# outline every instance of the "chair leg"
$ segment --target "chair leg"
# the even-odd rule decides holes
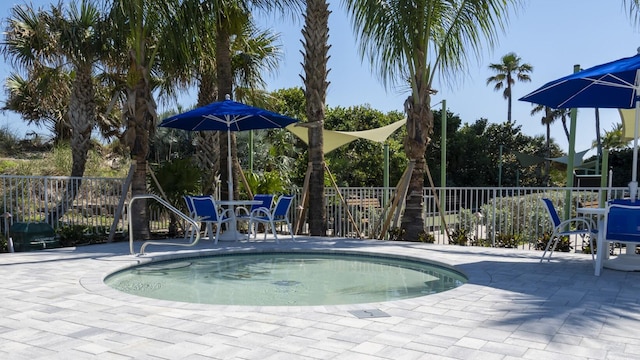
[[[277,238],[277,233],[275,225],[275,222],[272,220],[270,220],[270,224],[275,240],[276,243],[279,243],[278,236]],[[265,232],[265,240],[266,238],[266,230]]]
[[[547,252],[548,252],[551,245],[555,238],[555,232],[552,234],[550,239],[546,246],[540,261],[541,264],[545,258]],[[548,260],[549,261],[550,259],[550,255]],[[555,248],[555,245],[554,246]]]
[[[557,247],[557,245],[560,239],[560,238],[559,234],[555,239],[553,243],[553,245],[549,253],[548,260],[549,262],[551,258],[553,254],[553,253]]]
[[[294,241],[295,241],[294,235],[292,230],[292,225],[288,219],[287,220],[287,225],[291,236],[291,240]]]
[[[217,223],[216,225],[216,229],[214,241],[214,244],[217,244],[218,242],[219,235],[220,233],[221,223]],[[210,226],[210,223],[207,225]]]

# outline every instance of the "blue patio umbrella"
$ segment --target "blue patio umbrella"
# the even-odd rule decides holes
[[[192,131],[201,131],[214,130],[227,132],[228,150],[228,179],[229,201],[233,200],[232,162],[230,133],[233,131],[256,130],[260,129],[283,128],[290,124],[297,122],[298,120],[273,112],[260,108],[233,101],[227,96],[226,100],[212,103],[186,112],[181,114],[175,115],[163,120],[159,126],[160,127],[174,128]]]
[[[557,109],[562,108],[607,108],[640,109],[640,99],[637,94],[640,89],[640,53],[634,56],[620,59],[586,69],[547,83],[519,100],[542,105]],[[640,112],[636,110],[632,172],[632,179],[629,185],[631,197],[635,199],[637,192],[638,131],[640,127]]]

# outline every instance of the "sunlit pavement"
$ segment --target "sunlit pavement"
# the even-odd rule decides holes
[[[595,277],[590,255],[555,253],[551,263],[539,263],[540,252],[516,250],[347,239],[298,238],[293,242],[284,238],[277,245],[273,240],[214,244],[203,239],[194,249],[150,246],[144,256],[130,256],[127,242],[21,253],[0,254],[0,359],[391,359],[640,359],[640,273],[622,272],[605,269],[600,277]],[[172,250],[180,254],[252,250],[320,249],[376,252],[423,258],[451,265],[468,275],[469,283],[448,292],[408,300],[352,305],[297,307],[252,307],[191,304],[148,299],[125,294],[105,286],[101,279],[115,270],[150,259],[166,257]],[[357,318],[351,310],[381,310],[390,317]],[[136,252],[142,243],[135,243]]]

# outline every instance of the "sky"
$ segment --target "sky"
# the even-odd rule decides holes
[[[486,82],[487,78],[495,74],[487,68],[492,63],[499,63],[502,56],[513,51],[525,62],[533,66],[530,83],[519,82],[514,85],[512,117],[526,135],[545,135],[545,128],[541,123],[541,114],[530,116],[532,104],[516,100],[550,81],[572,73],[574,65],[578,64],[584,69],[620,58],[635,55],[640,44],[640,30],[627,15],[621,1],[583,0],[530,0],[512,16],[506,32],[500,35],[498,45],[492,50],[487,48],[481,57],[470,62],[466,73],[461,74],[454,84],[436,82],[434,87],[439,92],[431,98],[435,109],[441,108],[440,101],[446,100],[447,109],[460,117],[464,123],[471,124],[483,117],[494,123],[503,123],[507,117],[507,101]],[[327,102],[328,107],[345,107],[369,104],[373,108],[385,112],[402,110],[403,101],[408,95],[406,89],[386,89],[368,62],[361,60],[357,50],[358,46],[348,18],[339,1],[330,1],[329,68]],[[275,74],[265,75],[268,90],[303,86],[302,73],[301,35],[302,21],[256,14],[259,24],[280,34],[283,53],[280,69]],[[583,109],[578,112],[576,140],[576,151],[589,149],[596,136],[594,109]],[[10,112],[0,113],[0,127],[8,127],[21,137],[29,130],[18,116]],[[600,109],[601,131],[610,130],[621,120],[616,110]],[[568,145],[559,119],[551,126],[552,138],[567,152]],[[179,97],[181,105],[187,107],[196,104],[195,91]],[[5,62],[0,69],[0,80],[4,82],[12,69]],[[4,2],[0,7],[0,17],[5,21],[11,6]],[[46,0],[34,0],[34,6],[52,3]],[[3,90],[0,94],[0,103],[6,98]],[[12,6],[24,1],[11,1]],[[47,132],[44,128],[36,132]]]

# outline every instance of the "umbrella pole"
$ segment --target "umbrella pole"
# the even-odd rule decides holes
[[[638,136],[640,124],[640,101],[636,100],[635,122],[634,133],[633,157],[632,166],[632,180],[629,184],[630,195],[631,201],[635,201],[637,197],[638,186],[637,177],[638,148]],[[636,83],[638,83],[638,79],[636,79]]]
[[[228,129],[227,134],[227,138],[228,144],[227,148],[228,156],[227,165],[228,169],[228,199],[229,201],[233,201],[233,177],[232,162],[231,139],[231,133],[230,129]]]

